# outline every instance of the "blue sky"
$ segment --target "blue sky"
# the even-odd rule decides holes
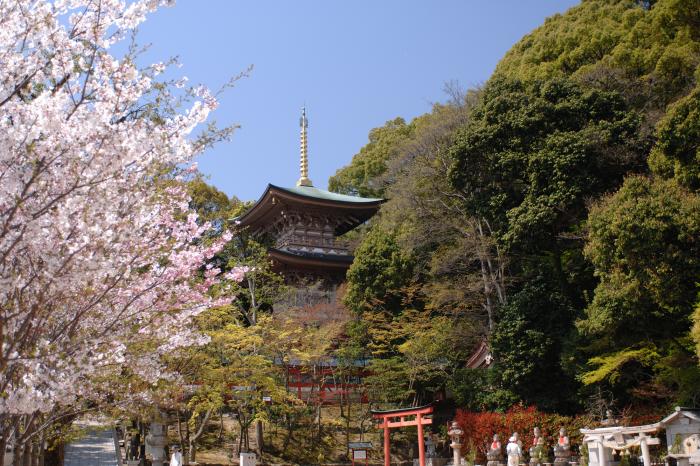
[[[177,55],[184,66],[179,70],[193,84],[202,83],[214,89],[253,64],[253,73],[224,94],[213,117],[221,124],[240,123],[241,127],[230,142],[223,143],[199,157],[200,170],[210,177],[209,182],[228,194],[247,200],[257,199],[268,183],[292,187],[298,178],[300,108],[305,104],[310,123],[309,134],[310,177],[316,187],[326,188],[328,178],[349,161],[367,141],[368,131],[399,115],[407,120],[429,111],[432,103],[447,100],[442,90],[445,82],[457,79],[465,88],[485,82],[504,53],[525,34],[544,22],[545,18],[579,3],[573,0],[308,0],[290,1],[178,0],[175,7],[160,10],[141,25],[139,42],[153,44],[145,58],[153,62]]]

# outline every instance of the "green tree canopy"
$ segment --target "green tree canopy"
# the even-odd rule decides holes
[[[700,190],[700,87],[696,87],[694,91],[671,106],[666,115],[660,122],[658,126],[658,140],[651,154],[649,162],[652,169],[655,173],[667,178],[676,178],[678,182],[694,190]]]
[[[243,203],[236,198],[230,198],[224,193],[206,182],[203,176],[198,175],[187,183],[188,192],[191,198],[191,206],[198,214],[200,221],[211,223],[216,233],[220,234],[226,229],[228,221],[238,214],[243,207]]]
[[[620,185],[625,174],[632,170],[644,170],[644,141],[638,140],[639,114],[626,108],[623,98],[616,92],[585,89],[571,81],[563,79],[526,83],[516,80],[492,79],[485,88],[481,104],[474,111],[467,125],[458,133],[451,151],[455,161],[450,175],[455,187],[465,194],[467,207],[476,214],[491,220],[504,244],[531,250],[547,249],[559,236],[585,218],[587,198],[598,196]]]
[[[678,96],[687,93],[695,80],[694,74],[700,61],[700,0],[662,0],[651,2],[628,0],[585,0],[564,14],[551,17],[541,26],[523,38],[506,54],[497,67],[493,77],[508,77],[527,81],[547,79],[560,76],[567,76],[613,86],[624,86],[630,98],[639,98],[638,106],[662,108]]]
[[[501,308],[499,322],[491,337],[490,342],[497,363],[494,368],[496,393],[499,389],[506,393],[511,393],[510,399],[536,405],[542,409],[549,410],[570,411],[575,407],[574,396],[574,385],[570,374],[565,373],[560,362],[563,340],[573,338],[571,323],[575,311],[567,298],[552,285],[553,280],[542,277],[534,277]],[[502,392],[498,397],[504,397]]]
[[[648,339],[666,339],[685,334],[690,328],[690,316],[697,296],[700,273],[700,197],[685,190],[672,181],[655,181],[642,177],[630,177],[618,192],[598,204],[592,209],[588,223],[590,234],[584,253],[594,263],[600,281],[593,300],[586,310],[586,317],[578,323],[581,330],[604,340],[610,348],[619,348],[634,344],[642,334]]]
[[[579,376],[585,384],[606,384],[623,397],[647,400],[657,398],[657,403],[688,403],[700,396],[698,388],[700,373],[689,336],[691,317],[698,294],[700,271],[700,197],[679,186],[674,180],[653,180],[643,177],[629,177],[619,191],[593,207],[588,222],[590,233],[585,253],[595,266],[600,281],[578,327],[590,342],[583,350],[591,356],[587,371]]]
[[[409,138],[413,131],[413,124],[407,124],[403,118],[397,118],[387,122],[384,126],[371,130],[369,134],[369,143],[362,148],[359,153],[355,155],[349,165],[337,171],[335,175],[330,178],[328,186],[330,191],[367,197],[382,197],[384,192],[384,186],[380,183],[379,178],[387,169],[387,162],[393,157],[400,142]]]
[[[394,233],[384,231],[379,228],[373,228],[367,235],[362,243],[355,252],[355,259],[347,273],[348,285],[344,301],[347,307],[356,312],[361,312],[371,307],[377,302],[382,302],[384,307],[394,308],[399,304],[402,289],[409,284],[413,273],[412,266],[412,260],[401,249],[398,244]]]

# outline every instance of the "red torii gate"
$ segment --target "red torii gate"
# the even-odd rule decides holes
[[[384,466],[390,466],[390,441],[389,432],[391,428],[402,427],[417,426],[418,432],[419,462],[419,466],[425,466],[425,446],[424,441],[423,426],[432,424],[432,418],[427,418],[423,416],[433,413],[433,405],[426,405],[421,407],[400,409],[385,411],[372,411],[373,418],[381,420],[377,427],[384,429]],[[413,417],[414,418],[406,420],[406,417]]]

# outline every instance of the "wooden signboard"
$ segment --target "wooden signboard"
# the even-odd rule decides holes
[[[368,450],[372,449],[372,442],[349,442],[348,447],[352,452],[352,462],[353,466],[355,465],[355,460],[364,460],[365,465],[369,464],[368,463]]]

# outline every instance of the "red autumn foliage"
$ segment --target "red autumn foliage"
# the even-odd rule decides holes
[[[580,428],[588,426],[593,428],[595,421],[589,416],[584,415],[572,417],[541,412],[534,407],[526,407],[522,405],[515,405],[505,413],[485,412],[474,412],[463,410],[457,410],[456,419],[464,431],[464,443],[476,449],[477,461],[482,463],[489,448],[494,433],[499,434],[500,440],[504,449],[512,432],[518,432],[523,443],[523,449],[526,454],[533,442],[533,431],[535,427],[540,427],[545,443],[550,448],[556,443],[560,427],[565,427],[572,446],[572,450],[576,452],[581,439]]]
[[[618,418],[619,424],[625,426],[651,424],[657,422],[668,414],[668,407],[662,405],[660,406],[629,406],[625,408],[619,413]]]

